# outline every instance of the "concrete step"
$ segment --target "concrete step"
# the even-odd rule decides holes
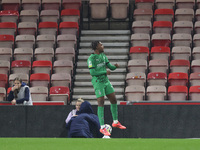
[[[80,37],[80,41],[83,42],[90,42],[95,40],[97,41],[101,41],[103,43],[107,41],[109,42],[113,41],[115,42],[119,41],[121,42],[126,41],[130,41],[130,36],[119,36],[121,35],[115,36],[109,36],[101,35],[103,36],[96,35],[92,35],[94,36],[84,36]]]
[[[82,36],[87,35],[103,35],[101,34],[106,35],[130,35],[131,33],[131,31],[129,30],[82,30],[81,33]]]
[[[116,57],[115,55],[107,55],[107,57],[109,61],[112,60],[128,60],[129,59],[128,55],[121,55]],[[87,60],[89,57],[90,56],[80,55],[79,54],[78,59],[79,61],[83,60]]]
[[[84,99],[87,100],[91,105],[98,105],[97,100],[96,99],[92,99],[90,100],[90,99]],[[110,105],[111,104],[110,101],[108,99],[105,99],[105,101],[104,101],[104,105]],[[73,99],[73,101],[71,102],[71,105],[76,105],[76,101],[77,99]],[[118,100],[117,103],[119,105],[122,100]],[[81,96],[81,95],[80,95]],[[82,97],[81,98],[82,98]]]
[[[129,48],[129,42],[104,42],[103,44],[105,49],[110,47],[115,48],[113,47],[121,48],[125,48],[125,47]],[[86,48],[91,49],[91,42],[80,42],[80,48]]]
[[[94,100],[95,101],[97,99],[95,94],[91,95],[73,95],[73,98],[71,99],[76,100],[79,98],[83,98],[85,100]],[[119,102],[119,100],[123,101],[124,100],[124,96],[122,95],[117,95],[116,93],[116,98]],[[109,100],[108,99],[105,95],[105,100]]]
[[[77,74],[75,77],[75,81],[86,81],[84,82],[88,81],[91,81],[91,77],[92,79],[91,75],[87,75]],[[126,75],[121,74],[123,75],[116,75],[112,74],[108,76],[109,80],[112,81],[124,81],[126,76]]]
[[[112,48],[107,48],[103,50],[105,51],[103,52],[107,55],[110,54],[114,55],[112,54],[119,55],[124,55],[129,54],[129,48],[124,48],[118,49],[120,48],[116,48],[110,49]],[[82,48],[83,49],[79,49],[79,55],[91,55],[89,54],[93,53],[93,49],[92,51],[90,47],[90,49],[86,49]]]
[[[111,74],[122,73],[127,73],[127,72],[126,68],[117,68],[116,70],[112,71],[111,70]],[[82,68],[80,69],[76,69],[76,72],[82,74],[89,74],[89,69],[86,69]]]
[[[92,83],[89,81],[90,82],[80,81],[75,81],[74,84],[75,88],[78,87],[93,87]],[[113,82],[115,81],[112,82],[111,80],[111,82],[115,89],[115,87],[121,87],[125,86],[125,83],[122,79],[120,83],[120,81],[116,82],[117,81]]]
[[[114,61],[116,62],[111,61],[109,62],[114,65],[116,63],[121,67],[124,67],[122,68],[127,67],[127,61]],[[83,68],[88,68],[87,62],[85,61],[80,61],[78,62],[77,63],[77,68],[80,68],[78,69]]]

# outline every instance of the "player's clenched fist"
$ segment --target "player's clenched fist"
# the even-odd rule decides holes
[[[119,68],[119,65],[117,63],[113,65],[117,66],[115,67],[118,68]]]

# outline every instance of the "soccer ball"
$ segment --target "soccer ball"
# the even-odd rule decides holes
[[[112,129],[112,128],[109,124],[105,124],[105,128],[111,135]]]

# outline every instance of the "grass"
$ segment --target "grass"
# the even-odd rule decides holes
[[[59,138],[0,138],[0,150],[196,150],[200,149],[200,139],[132,139],[118,139],[120,138],[114,139],[79,139]]]

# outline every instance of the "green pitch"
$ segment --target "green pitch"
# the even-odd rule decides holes
[[[128,139],[79,139],[57,138],[0,138],[0,150],[196,150],[200,149],[200,139],[132,139],[134,138]]]

